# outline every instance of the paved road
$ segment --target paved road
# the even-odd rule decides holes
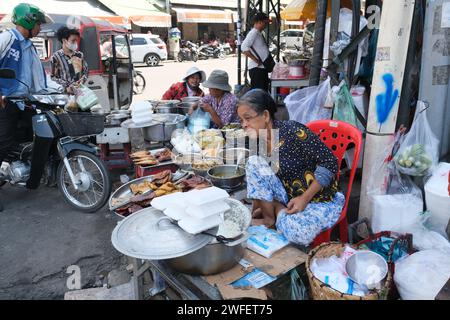
[[[137,66],[138,70],[143,72],[147,84],[146,89],[143,94],[134,97],[132,101],[138,101],[152,99],[161,99],[163,94],[173,83],[181,81],[187,71],[190,67],[195,65],[206,72],[207,77],[215,69],[221,69],[226,71],[229,75],[229,82],[232,87],[237,83],[237,57],[233,56],[230,56],[223,60],[218,59],[200,60],[195,63],[187,61],[181,63],[172,61],[164,62],[157,67]],[[208,92],[206,88],[206,93]]]

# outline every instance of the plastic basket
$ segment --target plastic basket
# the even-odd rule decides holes
[[[105,116],[88,113],[66,113],[58,115],[58,118],[61,124],[64,133],[68,136],[81,136],[96,135],[102,133],[104,129]]]

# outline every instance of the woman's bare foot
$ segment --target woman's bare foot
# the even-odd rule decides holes
[[[263,213],[261,208],[256,208],[252,213],[252,218],[256,219],[260,219],[263,218]]]
[[[264,225],[264,219],[252,219],[251,224],[253,226],[259,226]]]

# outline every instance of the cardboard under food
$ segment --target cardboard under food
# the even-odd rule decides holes
[[[224,299],[252,298],[265,300],[267,297],[264,288],[260,289],[251,288],[239,289],[234,288],[229,284],[244,276],[255,268],[257,268],[266,273],[276,278],[280,277],[296,267],[306,262],[307,254],[292,246],[287,246],[274,254],[270,259],[266,258],[258,254],[246,249],[243,258],[254,265],[246,270],[239,264],[238,264],[228,271],[215,275],[207,276],[202,277],[211,285],[217,287]]]

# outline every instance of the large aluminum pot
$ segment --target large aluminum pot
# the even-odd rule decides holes
[[[247,240],[249,236],[246,231],[251,222],[251,215],[250,210],[237,200],[233,199],[226,200],[232,209],[224,213],[224,223],[219,227],[218,234],[227,237],[234,237],[236,240],[227,244],[219,243],[215,238],[207,245],[202,248],[187,255],[171,259],[164,260],[171,268],[179,272],[194,275],[210,275],[220,273],[228,270],[232,268],[243,258]],[[226,234],[223,227],[227,224],[234,223],[238,226],[236,234]]]
[[[151,123],[147,126],[142,129],[144,140],[154,142],[166,142],[171,140],[172,134],[176,129],[184,129],[185,125],[186,116],[181,115],[177,114],[164,114],[159,116],[155,114]]]
[[[153,100],[149,102],[151,102],[155,113],[174,114],[179,113],[178,107],[177,105],[181,102],[178,100]]]

